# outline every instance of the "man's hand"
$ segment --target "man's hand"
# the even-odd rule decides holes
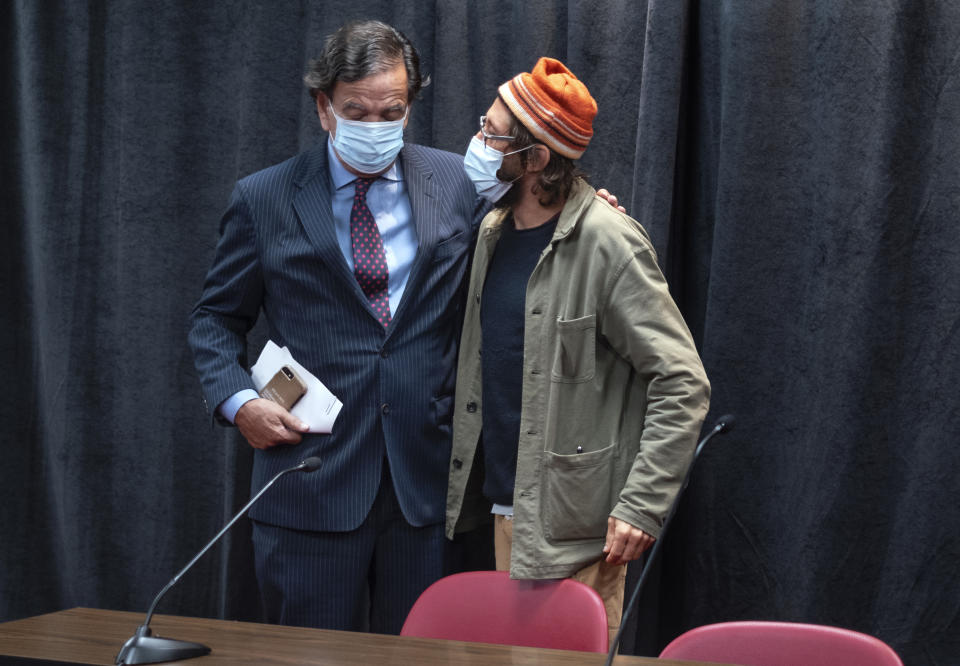
[[[606,563],[615,565],[623,564],[636,559],[654,543],[655,539],[642,530],[620,519],[610,516],[608,520],[608,528],[603,553],[607,554]]]
[[[301,433],[308,431],[309,426],[276,403],[270,400],[260,398],[246,402],[236,413],[235,424],[253,448],[264,449],[283,444],[291,445],[301,443]]]
[[[606,200],[612,206],[624,213],[628,212],[624,207],[619,205],[618,198],[614,195],[610,194],[605,188],[600,188],[602,189],[597,190],[597,195],[602,198]]]

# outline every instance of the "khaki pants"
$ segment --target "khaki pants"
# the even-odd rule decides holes
[[[622,616],[626,570],[626,565],[609,565],[602,559],[574,573],[570,578],[586,584],[596,590],[603,600],[607,616],[609,638],[611,645],[616,636]],[[495,515],[494,536],[496,567],[497,571],[508,571],[512,546],[513,519],[500,515]]]

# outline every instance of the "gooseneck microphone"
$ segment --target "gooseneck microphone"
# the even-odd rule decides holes
[[[628,618],[636,603],[646,578],[663,542],[667,530],[677,509],[682,494],[688,485],[695,462],[705,445],[716,435],[729,432],[735,426],[735,419],[733,415],[727,414],[720,417],[708,434],[700,441],[695,450],[693,456],[682,483],[672,503],[664,522],[659,535],[650,551],[628,604],[624,607],[620,626],[615,638],[610,645],[605,666],[611,666],[615,654],[621,639]]]
[[[135,633],[124,645],[116,657],[115,664],[145,664],[186,659],[210,653],[211,649],[203,644],[153,636],[149,626],[154,611],[159,601],[180,579],[249,509],[282,476],[294,472],[313,472],[320,468],[322,462],[319,457],[309,457],[296,466],[284,470],[275,475],[206,545],[199,553],[170,580],[154,599],[147,612],[144,623],[138,627]]]

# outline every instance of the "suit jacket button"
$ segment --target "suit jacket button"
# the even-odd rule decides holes
[[[453,458],[452,463],[453,468],[457,470],[461,469],[463,464],[461,460],[459,459],[454,459]]]
[[[380,356],[385,359],[389,357],[389,352],[385,349],[380,351]]]
[[[467,402],[466,409],[468,413],[475,413],[477,410],[477,406],[476,402]]]
[[[381,410],[383,414],[389,414],[390,412],[390,408],[389,404],[385,403],[381,406]]]

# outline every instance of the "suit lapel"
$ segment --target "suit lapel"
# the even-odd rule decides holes
[[[293,197],[293,206],[308,237],[326,266],[330,267],[332,273],[343,282],[347,290],[369,307],[368,301],[345,261],[337,239],[332,210],[326,143],[325,141],[312,152],[311,157],[300,174],[295,175],[295,182],[302,189]],[[374,316],[371,308],[370,315]]]
[[[432,168],[423,158],[414,146],[406,145],[401,153],[403,173],[417,234],[418,246],[410,276],[398,309],[393,319],[400,318],[408,307],[407,303],[414,299],[429,267],[440,229],[440,221],[442,199],[439,195]]]
[[[293,206],[308,237],[323,261],[344,284],[347,290],[366,306],[372,318],[376,319],[369,302],[346,263],[337,240],[332,210],[326,143],[324,142],[313,151],[310,159],[300,173],[293,178],[301,190],[293,197]],[[413,147],[405,146],[401,153],[403,173],[418,239],[418,248],[404,294],[387,330],[388,336],[395,327],[395,323],[408,307],[407,302],[414,299],[430,265],[440,229],[442,199],[439,195],[431,167]]]

